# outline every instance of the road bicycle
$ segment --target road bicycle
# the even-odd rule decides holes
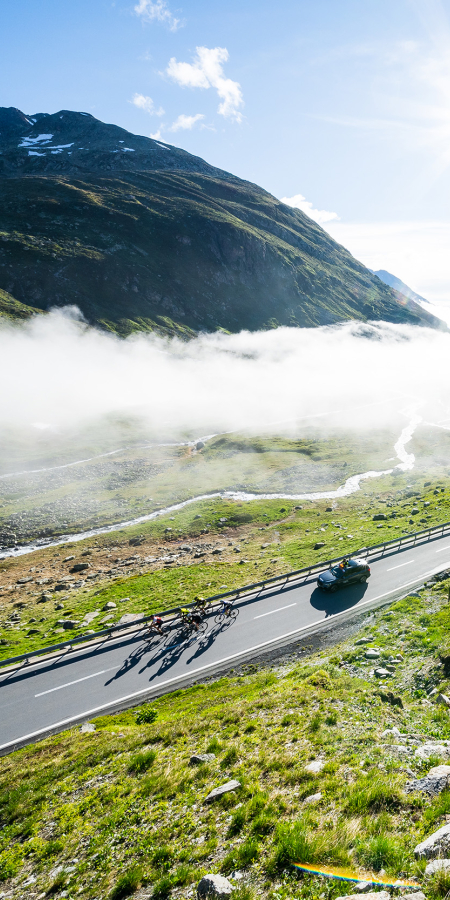
[[[227,623],[231,624],[232,621],[235,621],[239,613],[238,609],[232,606],[228,606],[222,605],[221,609],[217,613],[214,620],[216,624]]]

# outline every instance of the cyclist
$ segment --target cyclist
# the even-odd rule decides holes
[[[231,612],[233,608],[233,604],[230,600],[222,599],[221,602],[221,608],[220,612],[225,616],[230,616]]]
[[[155,615],[153,615],[150,620],[149,625],[149,629],[153,631],[153,630],[157,631],[161,635],[163,634],[162,623],[162,617]]]
[[[179,614],[183,621],[187,620],[188,619],[190,615],[190,611],[188,607],[180,607],[179,612]]]
[[[203,620],[202,616],[199,612],[193,611],[188,613],[187,620],[188,622],[197,632]]]
[[[198,596],[194,598],[194,601],[196,608],[204,614],[206,611],[207,602],[204,597]]]

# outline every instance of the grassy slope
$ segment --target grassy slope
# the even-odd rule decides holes
[[[413,751],[425,738],[450,738],[449,712],[422,699],[433,685],[449,693],[450,684],[438,652],[447,639],[450,615],[445,582],[367,618],[361,631],[345,642],[305,658],[305,647],[300,644],[280,668],[248,666],[238,674],[163,697],[150,706],[156,721],[147,725],[132,711],[96,720],[96,733],[81,734],[77,728],[0,760],[0,876],[16,900],[51,894],[85,898],[121,898],[143,885],[149,898],[187,897],[203,872],[244,873],[246,888],[236,895],[248,900],[254,891],[273,900],[334,898],[346,887],[314,876],[301,878],[288,867],[293,862],[346,865],[363,875],[385,869],[392,879],[400,875],[421,879],[424,866],[413,859],[414,844],[443,824],[450,812],[450,791],[433,800],[403,791],[410,771],[419,776],[438,760],[423,763]],[[386,686],[370,677],[371,663],[364,660],[364,650],[355,643],[362,633],[381,649],[383,659],[400,651],[404,659]],[[231,778],[238,778],[242,788],[210,807],[203,803],[208,791]],[[397,751],[398,739],[382,735],[393,724],[410,736],[406,751]],[[187,765],[192,752],[215,752],[214,761],[195,769]],[[439,898],[448,892],[448,878],[427,884],[426,895]],[[312,776],[304,766],[317,757],[326,763],[320,775]],[[322,799],[304,807],[304,798],[320,791]],[[389,691],[401,699],[404,708],[388,703]]]
[[[450,519],[450,491],[443,481],[430,481],[428,475],[418,475],[411,490],[411,473],[367,482],[360,493],[339,501],[338,508],[326,513],[327,501],[304,502],[299,510],[295,501],[257,501],[250,504],[216,500],[188,507],[173,516],[72,545],[40,551],[30,556],[0,562],[1,634],[0,659],[63,640],[67,635],[56,623],[62,616],[76,619],[80,624],[75,634],[99,627],[104,617],[103,607],[107,601],[117,602],[117,611],[107,613],[109,622],[117,621],[125,612],[150,612],[174,607],[181,601],[191,601],[197,594],[212,595],[223,589],[231,589],[306,565],[310,562],[333,557]],[[56,583],[74,563],[87,561],[91,564],[90,573],[99,575],[81,587],[56,593],[45,603],[38,602],[47,587],[37,585],[36,580],[51,577]],[[15,604],[21,608],[21,623],[13,624],[8,620]],[[126,560],[140,554],[129,566],[118,568],[114,560]],[[389,517],[383,522],[373,522],[373,515],[381,510]],[[139,536],[143,541],[138,547],[130,546],[129,541]],[[86,624],[86,613],[97,613],[92,624]],[[23,576],[33,579],[31,583],[20,585],[16,582]],[[180,552],[179,547],[188,542],[193,552]],[[313,550],[316,542],[325,543],[321,549]],[[73,554],[76,558],[64,564],[65,557]],[[195,558],[194,551],[201,551],[205,555]],[[222,547],[222,552],[216,555],[211,551]],[[123,606],[119,601],[126,597],[130,599]],[[62,602],[64,611],[55,608]]]
[[[78,304],[89,321],[124,334],[140,329],[157,330],[186,338],[198,331],[257,329],[286,325],[312,326],[352,319],[377,319],[418,323],[433,322],[422,309],[399,304],[393,292],[303,214],[284,205],[258,187],[245,182],[191,173],[158,172],[77,178],[30,176],[0,180],[1,285],[21,301],[45,309],[53,305]]]
[[[0,319],[19,320],[27,319],[33,315],[42,313],[42,310],[29,306],[17,300],[10,294],[6,291],[0,289]]]

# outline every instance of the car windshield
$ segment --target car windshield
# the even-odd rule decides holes
[[[343,569],[339,567],[341,566],[336,566],[331,569],[331,572],[334,576],[339,578],[343,576]]]

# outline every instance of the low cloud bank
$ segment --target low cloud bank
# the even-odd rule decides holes
[[[426,329],[380,323],[368,325],[357,323],[314,329],[282,328],[269,332],[203,335],[187,343],[142,334],[123,340],[98,332],[60,310],[21,325],[0,326],[0,428],[71,428],[125,414],[142,418],[156,435],[192,435],[249,428],[259,431],[289,432],[312,417],[313,422],[359,428],[375,425],[399,426],[399,412],[417,409],[426,420],[443,423],[450,419],[448,360],[450,356],[450,335]]]

